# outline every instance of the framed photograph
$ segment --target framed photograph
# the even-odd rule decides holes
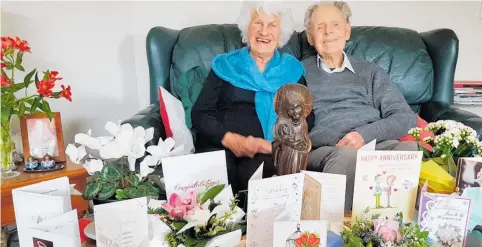
[[[480,187],[480,183],[482,183],[482,178],[480,174],[482,174],[482,158],[460,158],[458,164],[458,170],[456,176],[456,186],[460,188],[460,194],[467,188],[476,187]]]
[[[53,112],[52,120],[50,121],[48,117],[45,113],[32,114],[26,115],[20,118],[20,122],[23,150],[25,158],[31,156],[39,161],[48,153],[56,162],[66,162],[65,155],[61,118],[59,112]]]

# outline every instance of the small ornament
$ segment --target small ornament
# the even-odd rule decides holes
[[[55,162],[50,155],[46,154],[41,162],[41,166],[46,169],[49,169],[55,166]]]
[[[37,160],[36,160],[31,156],[29,156],[26,160],[25,164],[25,168],[28,169],[36,169],[38,166],[39,165]]]

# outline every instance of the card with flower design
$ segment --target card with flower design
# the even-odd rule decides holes
[[[410,223],[415,215],[415,208],[422,157],[422,151],[379,151],[359,150],[357,155],[353,202],[352,215],[352,221],[366,209],[369,209],[368,215],[378,214],[392,218],[398,213],[402,212],[406,221]]]
[[[453,247],[461,247],[465,246],[465,241],[471,206],[471,201],[469,198],[452,195],[440,194],[426,192],[426,185],[425,183],[420,199],[419,222],[421,230],[429,232],[429,238],[434,242],[434,246]]]
[[[301,221],[275,221],[273,229],[273,246],[282,247],[293,247],[297,246],[310,247],[323,247],[327,246],[327,240],[328,222],[323,220],[303,220]]]
[[[262,174],[263,163],[254,174],[248,185],[247,239],[247,246],[253,247],[254,246],[277,246],[273,244],[273,225],[276,220],[298,221],[301,220],[320,220],[321,184],[308,175],[301,173],[261,179],[257,174]]]
[[[196,194],[204,192],[211,187],[222,184],[228,185],[228,181],[226,160],[225,151],[218,151],[194,154],[179,156],[164,158],[161,160],[167,197],[168,199],[173,192],[181,196],[186,196],[193,190]]]

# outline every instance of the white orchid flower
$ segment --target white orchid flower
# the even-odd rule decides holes
[[[141,158],[145,153],[146,149],[145,144],[152,139],[153,135],[153,128],[150,128],[146,131],[143,127],[139,126],[134,129],[130,124],[124,124],[119,127],[111,125],[106,125],[106,129],[112,134],[115,134],[115,139],[104,146],[101,147],[100,152],[101,157],[105,159],[112,159],[119,158],[123,156],[127,156],[129,163],[129,167],[131,171],[135,171],[135,163],[136,159]]]
[[[92,175],[96,172],[99,171],[99,173],[102,169],[104,164],[103,164],[102,160],[96,159],[88,159],[90,160],[86,160],[83,165],[86,170],[87,170],[90,175]]]
[[[76,146],[72,144],[68,144],[68,145],[66,148],[65,152],[69,157],[72,162],[76,164],[80,164],[82,160],[87,154],[86,150],[84,145],[79,146],[78,149]]]

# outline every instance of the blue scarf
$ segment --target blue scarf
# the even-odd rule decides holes
[[[305,74],[305,70],[301,62],[291,55],[287,54],[281,54],[277,49],[266,66],[264,73],[261,73],[253,58],[250,56],[248,47],[244,47],[229,53],[216,56],[212,63],[212,68],[217,76],[237,87],[255,92],[255,108],[264,133],[264,139],[268,141],[273,141],[273,130],[277,117],[274,107],[274,98],[278,89],[283,86],[290,83],[298,83],[301,77]]]

